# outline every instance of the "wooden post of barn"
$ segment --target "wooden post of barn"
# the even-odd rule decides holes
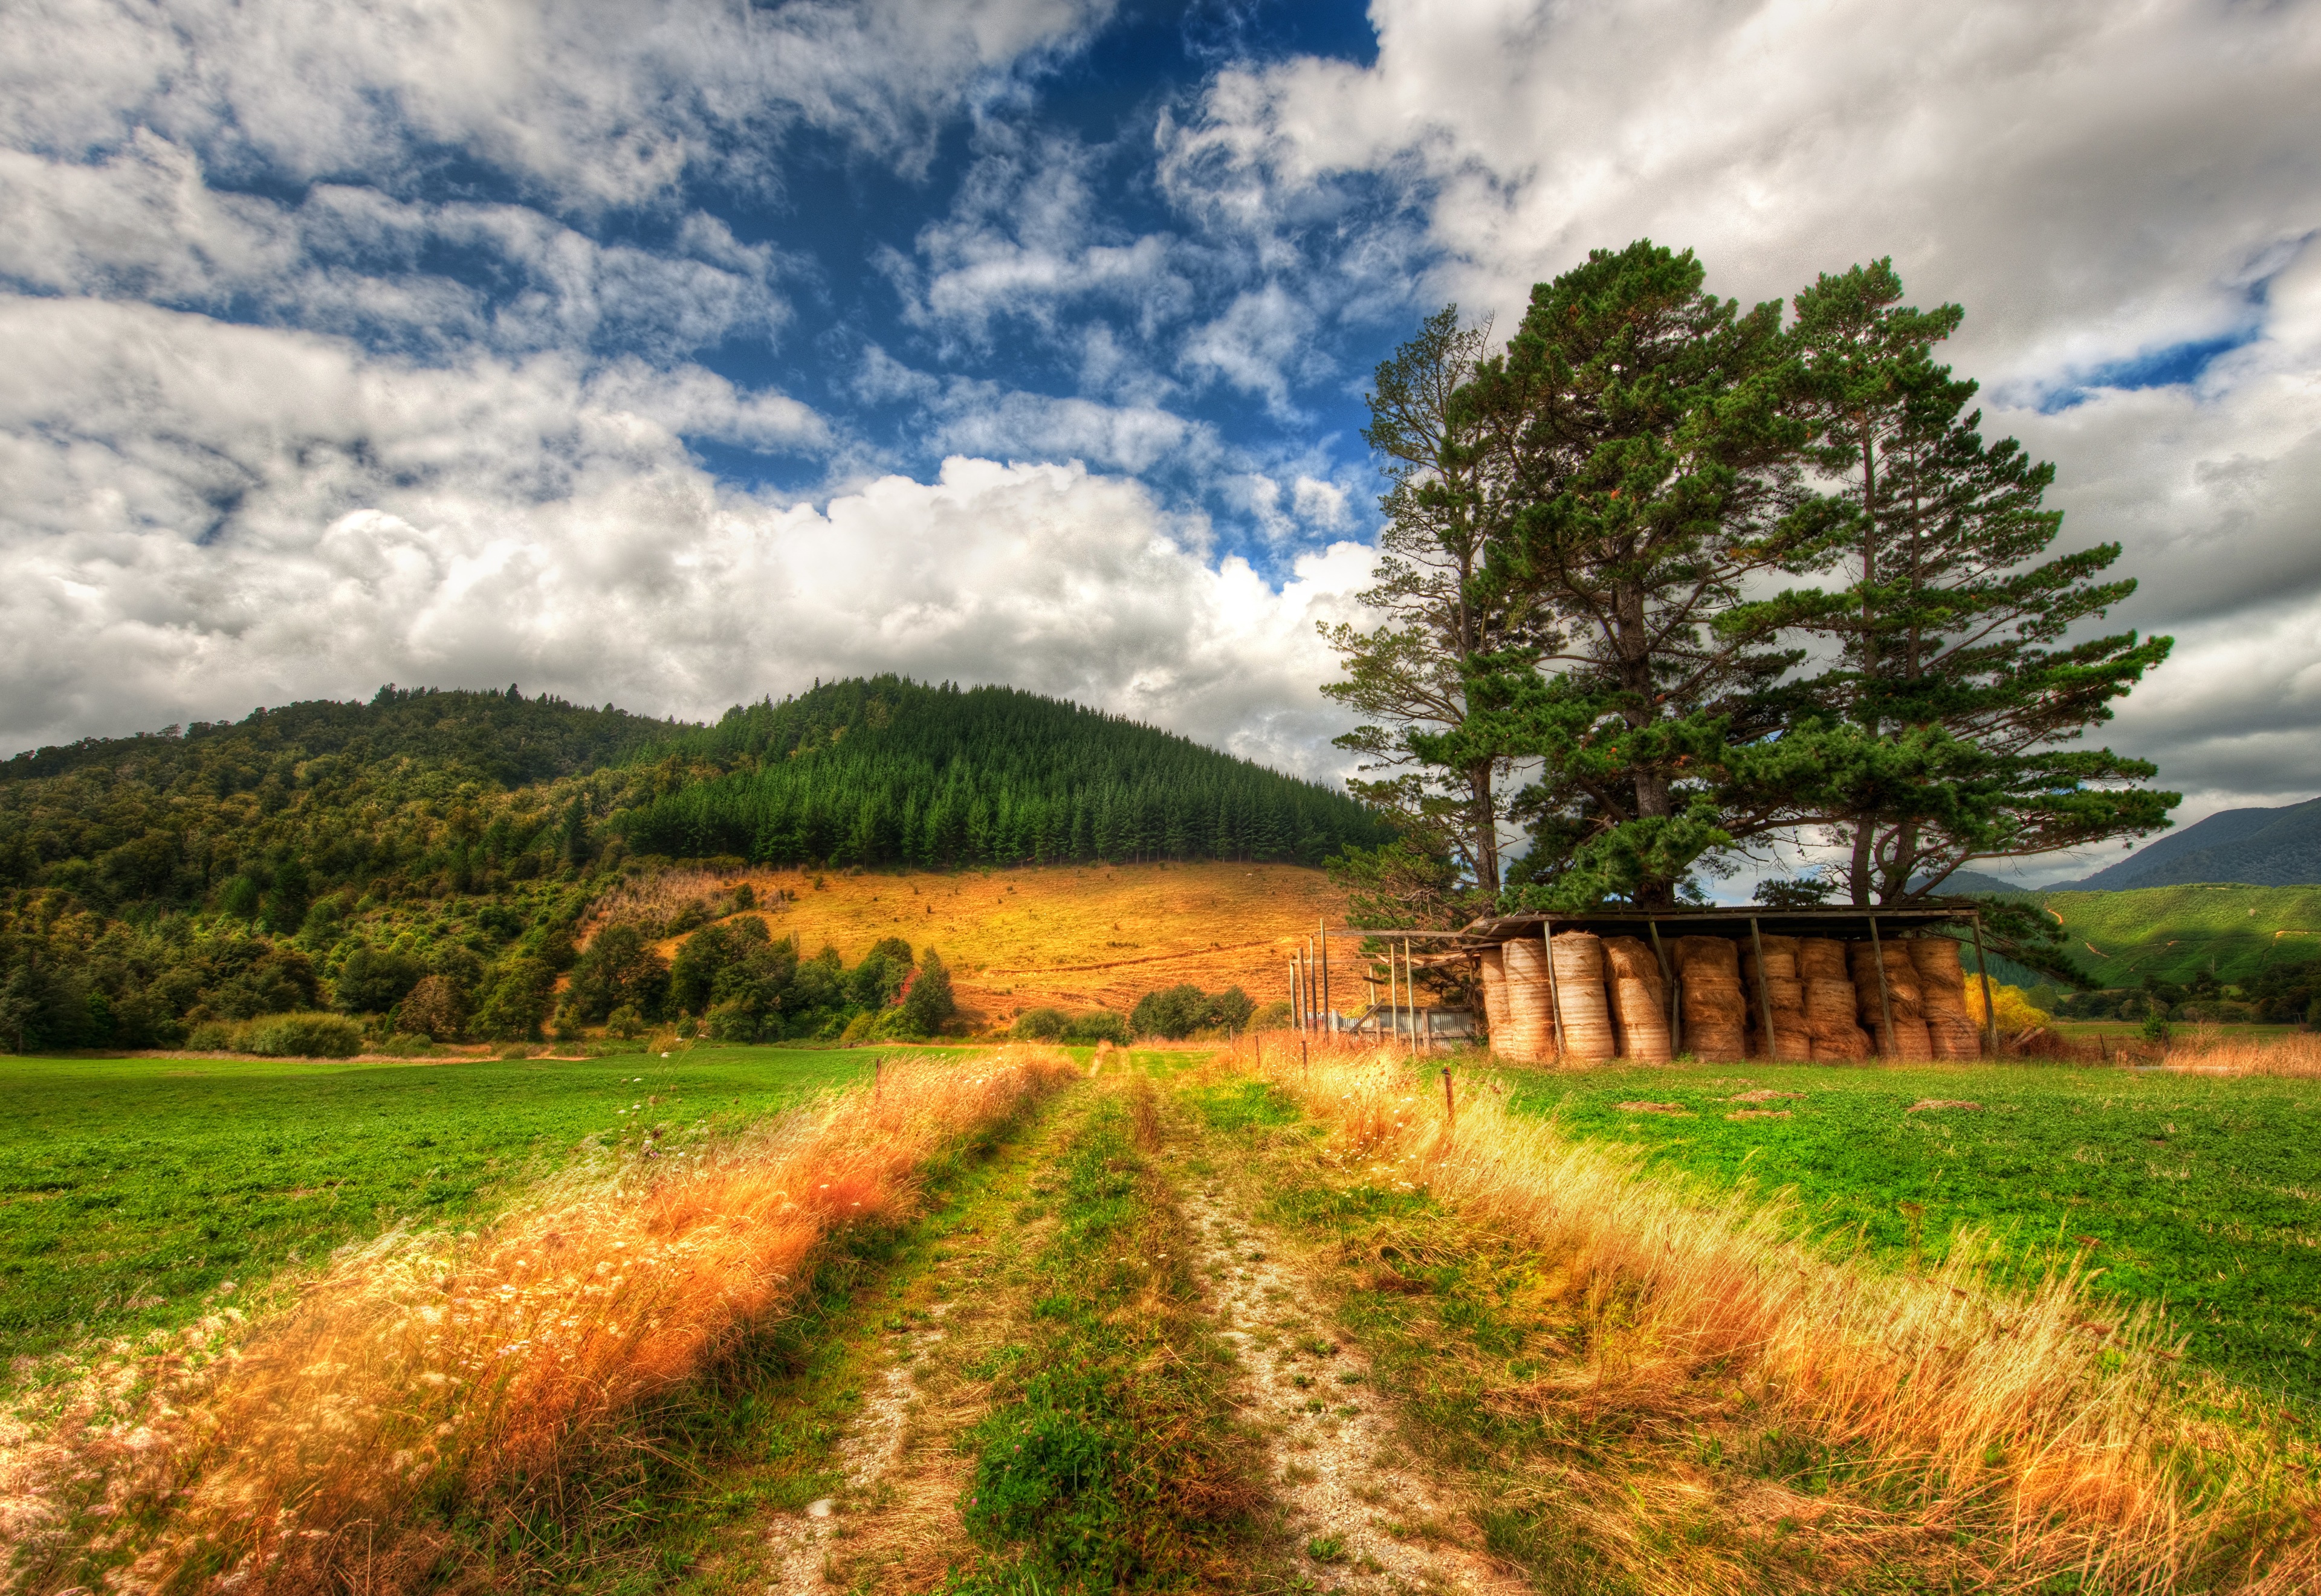
[[[1672,1044],[1679,1036],[1679,990],[1674,973],[1659,932],[1656,919],[1647,919],[1647,925],[1657,962],[1663,976],[1664,989],[1667,995],[1668,1020]]]
[[[1986,1039],[1989,1056],[1995,1059],[1998,1055],[1999,1047],[1995,1006],[1980,933],[1980,914],[1977,911],[1971,920],[1973,945],[1977,958],[1978,971],[1986,1014]]]
[[[1561,1030],[1560,993],[1552,949],[1552,917],[1543,919],[1542,932],[1550,990],[1551,1025],[1554,1061],[1561,1066],[1564,1048]]]
[[[1774,1062],[1779,1062],[1770,999],[1770,983],[1766,969],[1758,917],[1750,916],[1749,922],[1756,964],[1761,1022],[1764,1029],[1768,1058]]]
[[[1884,1028],[1883,1045],[1891,1049],[1895,1041],[1888,979],[1882,956],[1882,949],[1875,917],[1873,913],[1867,917],[1873,949],[1873,960],[1877,972],[1880,1014]]]

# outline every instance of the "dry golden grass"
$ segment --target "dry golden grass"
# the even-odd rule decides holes
[[[2235,1036],[2219,1028],[2199,1027],[2171,1044],[2162,1062],[2170,1069],[2200,1073],[2321,1078],[2321,1035],[2303,1033],[2253,1038],[2244,1034]]]
[[[1040,1006],[1125,1011],[1153,988],[1188,981],[1214,992],[1237,984],[1260,1003],[1287,996],[1287,960],[1324,915],[1333,929],[1343,924],[1344,899],[1320,871],[1288,866],[1215,863],[1028,867],[991,873],[861,875],[755,869],[725,876],[678,871],[633,884],[599,912],[668,918],[685,903],[749,880],[774,936],[795,936],[803,955],[832,944],[851,963],[882,938],[901,936],[916,948],[933,946],[951,970],[955,995],[971,1024],[1002,1029],[1024,1009]],[[1333,997],[1350,1008],[1362,991],[1349,965],[1333,970]]]
[[[1294,1038],[1265,1038],[1263,1066],[1235,1051],[1332,1128],[1336,1155],[1377,1184],[1422,1186],[1470,1219],[1525,1238],[1559,1294],[1596,1312],[1585,1367],[1547,1373],[1507,1399],[1549,1406],[1579,1394],[1649,1412],[1705,1372],[1759,1389],[1776,1421],[1867,1459],[1879,1494],[1906,1501],[1917,1526],[1989,1541],[1992,1580],[2019,1589],[2074,1571],[2095,1588],[2158,1591],[2186,1586],[2271,1591],[2311,1591],[2321,1579],[2321,1503],[2306,1441],[2272,1431],[2228,1389],[2184,1374],[2151,1320],[2098,1302],[2076,1267],[2018,1292],[1995,1289],[1962,1245],[1932,1274],[1888,1272],[1797,1245],[1776,1211],[1739,1198],[1705,1208],[1680,1200],[1606,1150],[1562,1138],[1550,1120],[1507,1115],[1493,1093],[1466,1091],[1449,1126],[1438,1081],[1420,1085],[1400,1056],[1315,1044],[1301,1068]]]
[[[177,1347],[150,1347],[93,1375],[62,1421],[0,1456],[0,1492],[20,1579],[63,1586],[113,1563],[120,1589],[190,1590],[219,1575],[238,1590],[407,1589],[425,1581],[444,1553],[446,1511],[487,1525],[548,1501],[562,1511],[637,1438],[623,1421],[709,1368],[746,1334],[794,1302],[816,1252],[850,1226],[898,1221],[917,1207],[924,1167],[947,1147],[1015,1117],[1077,1069],[1054,1050],[1013,1047],[968,1062],[890,1065],[876,1091],[856,1087],[724,1144],[660,1139],[660,1153],[609,1174],[571,1176],[483,1232],[457,1238],[393,1233],[341,1263],[280,1317],[236,1341],[223,1319],[196,1328]],[[218,1342],[219,1356],[199,1363],[187,1349]]]

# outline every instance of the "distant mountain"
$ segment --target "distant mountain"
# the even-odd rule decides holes
[[[1943,896],[1971,896],[2022,894],[2034,890],[2018,884],[1985,873],[1961,868],[1945,878],[1938,890]],[[1914,891],[1921,884],[1914,881],[1912,884]]]
[[[2321,884],[2321,798],[2285,807],[2227,810],[2153,841],[2133,855],[2076,883],[2058,884],[2050,891],[2119,891],[2196,883],[2227,883],[2274,886]]]

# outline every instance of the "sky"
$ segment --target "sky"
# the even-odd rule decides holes
[[[1131,0],[569,0],[23,1],[0,77],[0,752],[402,685],[505,685],[686,718],[862,672],[1016,685],[1130,714],[1280,767],[1331,778],[1346,769],[1318,622],[1361,619],[1380,487],[1360,434],[1370,369],[1444,303],[1511,331],[1533,284],[1638,236],[1698,251],[1713,290],[1753,304],[1889,255],[1916,303],[1966,307],[1947,358],[1981,384],[1986,428],[2056,462],[2065,547],[2116,540],[2141,589],[2112,621],[2176,638],[2175,653],[2102,733],[2186,793],[2185,818],[2321,791],[2321,4],[1830,0],[1133,4]]]

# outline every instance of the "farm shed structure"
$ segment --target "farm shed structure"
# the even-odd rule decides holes
[[[1885,910],[1682,908],[1662,911],[1616,910],[1569,916],[1531,913],[1484,917],[1454,932],[1395,928],[1318,933],[1289,971],[1293,1013],[1300,1027],[1446,1039],[1472,1031],[1465,1011],[1420,1009],[1414,1000],[1416,970],[1466,965],[1478,974],[1494,1051],[1521,1062],[1670,1057],[1680,1050],[1716,1059],[1754,1057],[1777,1061],[1963,1058],[1998,1052],[1995,1010],[1983,965],[1980,915],[1972,907],[1928,906]],[[1383,945],[1388,998],[1350,1023],[1328,1003],[1331,937]],[[1975,948],[1984,1020],[1979,1029],[1968,1016],[1961,947]]]

